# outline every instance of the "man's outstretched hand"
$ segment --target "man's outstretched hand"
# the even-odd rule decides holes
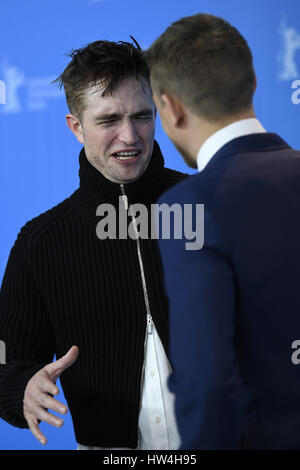
[[[58,360],[47,365],[33,376],[28,382],[24,393],[23,406],[23,410],[24,416],[32,433],[42,444],[46,444],[47,440],[39,428],[39,421],[43,421],[60,428],[64,424],[62,419],[46,411],[49,409],[63,414],[67,414],[67,407],[52,397],[58,394],[59,390],[55,383],[64,370],[74,364],[79,354],[79,350],[77,346],[72,346],[66,354]]]

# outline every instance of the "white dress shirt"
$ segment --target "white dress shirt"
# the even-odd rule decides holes
[[[148,323],[147,333],[146,348],[144,362],[144,373],[142,389],[141,404],[138,427],[139,427],[139,440],[137,450],[175,450],[179,448],[180,444],[180,439],[175,418],[174,405],[174,395],[168,390],[167,381],[171,371],[171,367],[156,329],[152,322],[151,327]],[[92,447],[78,444],[77,450],[125,450],[129,448],[114,448]]]
[[[167,358],[159,336],[153,323],[150,331],[148,327],[146,355],[145,358],[145,370],[142,395],[142,404],[139,419],[139,423],[140,439],[138,448],[146,450],[174,450],[179,448],[180,442],[174,411],[174,395],[168,390],[167,381],[171,371],[171,367]]]
[[[204,169],[211,159],[216,153],[222,147],[230,141],[236,138],[247,135],[258,133],[265,133],[266,131],[261,124],[256,118],[249,118],[237,121],[221,129],[210,136],[204,143],[199,150],[197,157],[197,163],[198,171],[200,172]]]

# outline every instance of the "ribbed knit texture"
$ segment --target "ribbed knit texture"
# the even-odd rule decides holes
[[[95,215],[98,204],[109,203],[119,209],[120,184],[110,182],[90,164],[82,150],[80,154],[80,187],[66,200],[27,223],[21,230],[10,254],[0,293],[0,339],[6,343],[6,365],[0,365],[0,416],[14,426],[28,427],[23,415],[23,398],[26,385],[34,373],[53,360],[55,353],[57,358],[65,354],[72,345],[79,346],[79,356],[75,364],[61,375],[61,383],[72,417],[77,441],[84,445],[108,447],[136,447],[138,443],[138,422],[146,324],[146,310],[137,249],[137,241],[129,238],[122,240],[100,240],[95,233],[100,218]],[[151,239],[140,239],[140,244],[152,317],[166,352],[168,355],[168,305],[163,283],[163,274],[157,242]],[[142,203],[150,207],[164,191],[187,176],[165,168],[159,146],[155,143],[152,158],[146,171],[138,181],[124,185],[129,203]]]

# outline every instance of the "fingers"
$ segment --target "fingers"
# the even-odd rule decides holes
[[[56,384],[53,383],[49,375],[45,369],[44,370],[44,374],[39,376],[39,380],[37,384],[36,385],[36,392],[40,391],[54,396],[59,394],[59,389]]]
[[[68,410],[67,407],[57,400],[53,399],[50,395],[46,394],[41,394],[41,396],[39,402],[40,406],[45,409],[49,409],[53,411],[57,412],[61,414],[66,414]]]
[[[41,444],[45,445],[47,442],[47,440],[44,434],[40,431],[38,423],[38,420],[33,416],[28,415],[27,417],[25,416],[30,430],[32,433]]]
[[[76,360],[80,351],[77,346],[72,346],[66,354],[58,360],[46,366],[35,374],[28,382],[24,394],[23,407],[24,416],[32,433],[42,444],[46,444],[47,440],[43,433],[39,430],[39,421],[43,421],[56,427],[60,427],[64,424],[62,419],[48,412],[48,409],[64,414],[67,412],[67,407],[52,397],[59,393],[59,390],[55,383],[57,379],[64,370],[72,365]]]
[[[39,430],[39,421],[47,422],[49,424],[58,428],[64,424],[64,420],[48,412],[47,409],[49,409],[65,414],[67,411],[67,407],[58,401],[54,399],[49,395],[45,393],[40,393],[37,402],[24,402],[24,416],[32,433],[42,444],[46,444],[47,440],[43,433]]]
[[[58,388],[50,379],[46,371],[44,370],[39,370],[29,381],[25,389],[23,403],[23,410],[24,416],[32,433],[42,444],[46,444],[47,440],[43,433],[39,430],[39,421],[43,421],[56,427],[60,427],[64,424],[62,419],[48,412],[48,409],[55,411],[62,414],[66,414],[67,408],[64,404],[53,398],[50,394],[56,395],[59,391]]]
[[[53,382],[55,382],[62,372],[69,367],[74,364],[74,363],[77,359],[79,352],[79,350],[77,346],[72,346],[66,354],[56,361],[52,363],[47,365],[44,369],[49,374],[50,378]]]
[[[62,419],[50,413],[45,409],[41,407],[38,407],[33,410],[34,417],[41,421],[45,422],[49,424],[58,428],[62,426],[64,422],[63,421]]]
[[[24,413],[25,418],[32,433],[41,444],[45,445],[47,442],[45,435],[41,431],[39,427],[39,421],[47,422],[49,424],[59,428],[64,424],[63,420],[49,413],[44,409],[40,407],[40,408],[37,407],[33,412],[33,414],[29,413]]]

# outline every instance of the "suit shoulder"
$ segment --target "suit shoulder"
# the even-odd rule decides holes
[[[176,202],[177,200],[185,195],[190,195],[194,192],[194,188],[199,188],[199,180],[201,179],[201,175],[198,173],[191,175],[177,172],[182,177],[177,178],[176,183],[168,187],[164,193],[160,196],[159,201],[162,202]],[[169,170],[172,171],[174,170]]]

